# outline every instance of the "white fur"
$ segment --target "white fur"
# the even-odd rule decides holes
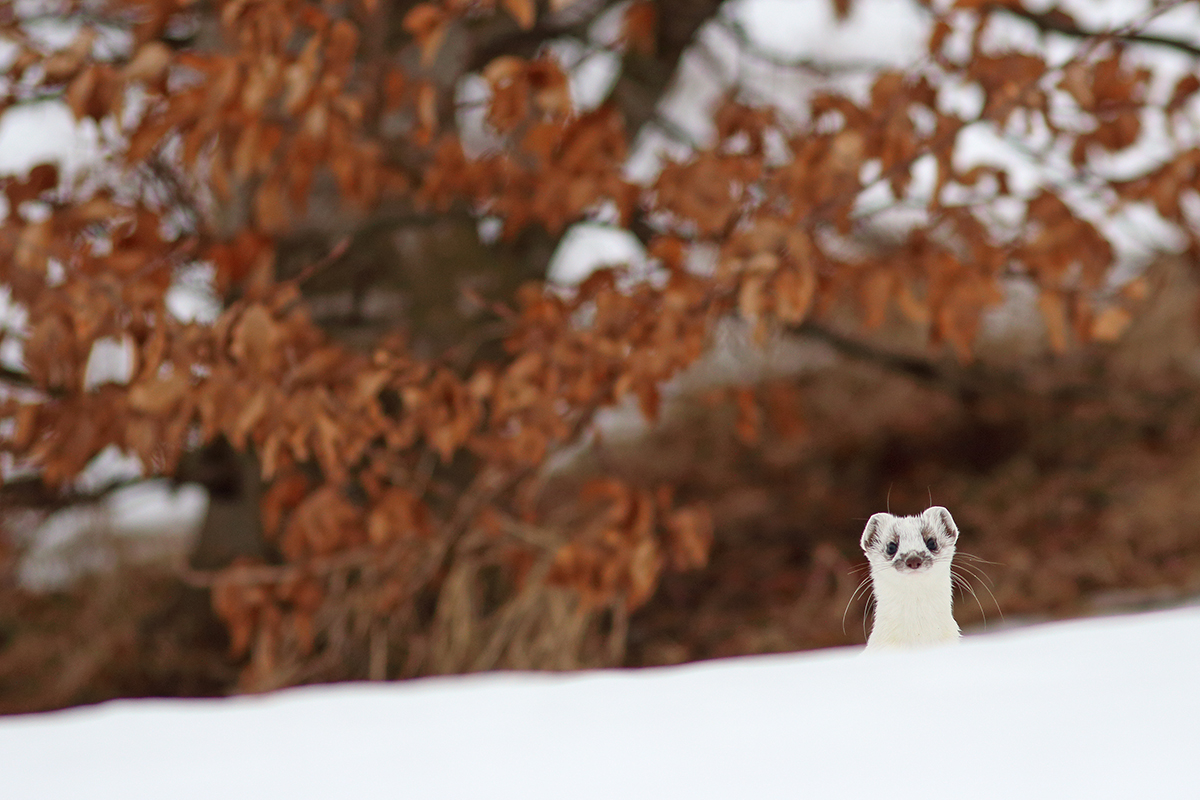
[[[947,510],[934,506],[919,516],[895,517],[889,514],[877,514],[872,518],[863,534],[862,545],[870,563],[872,586],[875,599],[874,621],[866,650],[921,646],[957,642],[961,634],[952,612],[952,591],[951,568],[958,531]],[[895,565],[907,553],[920,554],[933,562],[919,571]],[[937,537],[939,547],[937,553],[931,553],[924,542],[931,533]],[[896,558],[888,557],[884,549],[893,538],[899,543]]]

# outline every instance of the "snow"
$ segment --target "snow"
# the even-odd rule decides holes
[[[886,797],[890,800],[953,798],[1195,798],[1194,754],[1200,722],[1200,691],[1194,675],[1200,656],[1200,607],[1173,611],[1041,626],[970,638],[958,647],[863,656],[857,648],[709,662],[681,667],[566,675],[497,674],[384,684],[348,684],[221,700],[123,701],[63,712],[0,719],[0,757],[7,797],[18,798],[320,798],[338,797],[505,798],[661,798]]]
[[[47,592],[65,589],[86,574],[111,570],[122,564],[166,562],[172,565],[181,565],[193,548],[208,507],[208,492],[197,484],[185,484],[175,487],[162,478],[135,482],[109,492],[96,502],[68,507],[51,514],[28,535],[27,547],[17,566],[17,582],[23,589],[33,592]],[[111,446],[100,453],[89,467],[90,475],[81,476],[82,488],[100,489],[100,480],[107,482],[119,476],[133,478],[142,473],[141,461]]]
[[[647,254],[639,241],[632,233],[622,228],[589,222],[575,224],[568,228],[558,245],[547,268],[547,281],[558,286],[576,286],[598,269],[617,266],[626,267],[631,275],[641,278],[648,276]]]
[[[0,114],[0,175],[25,175],[34,166],[41,163],[57,163],[68,176],[74,176],[84,169],[95,164],[99,154],[99,147],[94,128],[77,124],[69,108],[64,104],[55,100],[11,107]]]

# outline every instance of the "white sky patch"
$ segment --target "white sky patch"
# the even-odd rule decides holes
[[[215,269],[211,263],[199,262],[179,271],[164,298],[167,309],[175,318],[182,322],[196,322],[202,324],[209,324],[215,321],[220,314],[222,306],[213,288]]]
[[[851,14],[846,21],[835,19],[832,3],[827,0],[734,0],[729,12],[759,46],[780,57],[842,62],[858,60],[883,65],[906,66],[921,53],[931,30],[931,18],[914,3],[901,3],[894,0],[857,0],[850,4]]]
[[[711,144],[715,137],[715,127],[712,117],[712,111],[718,99],[728,90],[732,72],[726,74],[725,69],[732,70],[737,51],[737,44],[728,33],[710,24],[701,28],[697,35],[700,42],[688,49],[680,59],[675,76],[659,103],[658,114],[664,123],[681,132],[694,144],[704,145]]]
[[[8,368],[24,372],[22,338],[27,334],[28,324],[28,313],[25,307],[13,300],[11,290],[8,286],[0,285],[0,364]]]
[[[1031,22],[1022,18],[1002,13],[995,13],[990,15],[984,25],[980,38],[980,47],[984,53],[993,54],[1016,52],[1040,55],[1050,63],[1057,63],[1073,54],[1078,45],[1077,40],[1071,47],[1071,41],[1063,37],[1053,36],[1049,39],[1043,35],[1041,30]],[[1063,52],[1065,44],[1068,52]]]
[[[636,279],[644,279],[649,271],[646,252],[637,238],[626,229],[595,223],[579,223],[570,227],[563,237],[551,259],[546,278],[550,283],[563,287],[575,286],[582,282],[597,269],[619,265],[628,266],[630,276]]]
[[[558,62],[567,73],[573,106],[577,111],[586,112],[598,107],[607,97],[620,73],[621,61],[619,54],[610,50],[591,47],[576,39],[566,37],[551,41],[550,48]]]
[[[84,373],[84,390],[92,390],[106,383],[126,384],[131,379],[135,360],[133,342],[130,336],[117,337],[102,337],[94,341]]]
[[[16,60],[22,50],[16,43],[9,39],[0,37],[0,71],[6,72]]]
[[[496,216],[487,215],[480,218],[477,223],[477,232],[481,242],[488,245],[494,244],[499,241],[502,233],[504,224],[502,219]]]
[[[1120,286],[1139,275],[1144,264],[1162,252],[1180,252],[1187,246],[1186,238],[1178,228],[1167,223],[1149,203],[1129,203],[1121,207],[1109,220],[1103,228],[1117,255],[1116,262],[1108,277],[1110,285]]]
[[[465,154],[469,157],[476,158],[499,147],[501,140],[487,123],[486,118],[492,94],[489,83],[479,74],[471,73],[460,78],[455,88],[456,120],[460,141]]]
[[[35,45],[44,48],[47,53],[68,47],[75,39],[82,27],[81,21],[63,17],[36,19],[39,14],[44,14],[47,10],[44,4],[39,9],[31,8],[20,16],[27,19],[34,17],[22,25],[24,31]]]
[[[1038,165],[1029,158],[1028,154],[1019,149],[999,133],[991,123],[976,123],[966,127],[959,133],[953,159],[956,170],[964,172],[976,165],[988,165],[1006,169],[1010,191],[1018,195],[1031,195],[1043,184],[1045,177]]]
[[[588,31],[588,37],[590,41],[602,47],[615,48],[619,47],[624,28],[625,16],[631,2],[618,2],[597,16],[589,26]]]
[[[1146,0],[1060,0],[1057,5],[1083,27],[1090,30],[1098,30],[1119,28],[1144,16],[1152,5]]]
[[[21,372],[25,371],[23,356],[23,345],[20,339],[12,336],[5,336],[0,342],[0,364],[7,368]]]
[[[639,131],[623,168],[623,176],[631,182],[647,185],[653,183],[666,159],[686,159],[692,151],[690,147],[664,131],[654,123],[649,123]]]
[[[1187,42],[1195,46],[1200,46],[1200,5],[1193,3],[1179,3],[1151,20],[1144,30],[1148,32]],[[1093,0],[1069,0],[1064,5],[1073,9],[1079,6],[1094,6]],[[1128,6],[1144,9],[1149,5],[1143,0],[1124,0]]]

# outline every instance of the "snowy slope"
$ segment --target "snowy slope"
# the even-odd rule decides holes
[[[864,657],[855,650],[732,660],[675,668],[562,676],[494,675],[392,684],[307,688],[261,697],[211,701],[129,701],[72,711],[0,720],[0,780],[5,798],[120,798],[523,798],[835,798],[1197,798],[1200,794],[1196,757],[1200,742],[1200,608],[1052,625],[969,639],[962,647]]]

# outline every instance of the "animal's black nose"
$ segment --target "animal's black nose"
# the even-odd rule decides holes
[[[920,556],[915,554],[908,556],[905,562],[906,566],[910,569],[916,569],[922,566],[923,560]]]

